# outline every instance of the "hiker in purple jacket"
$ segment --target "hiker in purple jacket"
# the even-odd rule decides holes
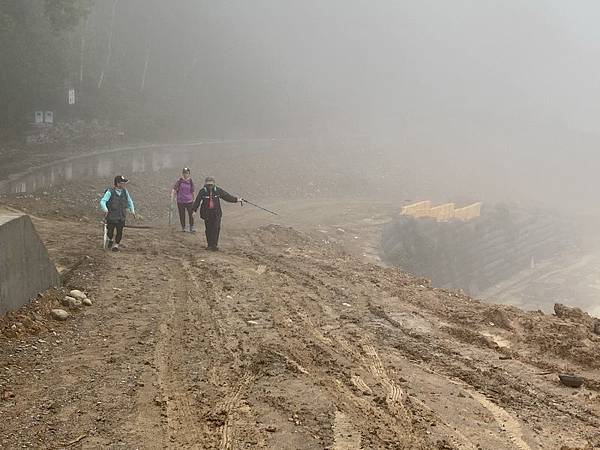
[[[185,213],[187,212],[189,219],[189,232],[195,232],[194,225],[193,210],[192,210],[194,199],[194,184],[191,177],[189,168],[184,168],[182,172],[182,177],[177,181],[173,187],[171,195],[171,202],[176,197],[182,232],[186,232],[186,222]]]

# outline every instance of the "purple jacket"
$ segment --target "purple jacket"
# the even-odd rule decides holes
[[[176,196],[177,203],[189,203],[194,201],[194,185],[192,179],[185,180],[184,178],[180,178],[175,184],[173,188],[177,193],[177,198]]]

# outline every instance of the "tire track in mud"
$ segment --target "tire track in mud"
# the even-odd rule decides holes
[[[225,318],[228,314],[220,309],[224,307],[223,299],[216,298],[224,290],[219,285],[222,281],[221,274],[209,267],[196,267],[193,259],[181,259],[180,263],[186,279],[191,286],[189,297],[195,313],[199,316],[204,318],[203,322],[212,324],[214,330],[213,339],[204,340],[211,349],[206,353],[210,361],[210,370],[209,379],[212,385],[220,394],[216,397],[223,399],[214,403],[208,412],[210,416],[217,419],[215,423],[220,423],[214,447],[223,450],[229,450],[237,447],[236,424],[236,416],[243,415],[239,408],[241,399],[248,388],[256,378],[257,374],[251,371],[251,356],[239,351],[241,344],[238,330],[229,327]],[[206,270],[206,280],[200,280],[196,274],[196,270]],[[232,366],[247,367],[239,377],[237,369],[232,371]],[[223,262],[222,266],[227,267],[229,263]],[[228,317],[230,322],[234,317]]]
[[[188,305],[190,301],[190,293],[185,282],[176,271],[171,271],[170,294],[164,308],[164,315],[159,328],[160,336],[159,342],[156,348],[156,358],[158,370],[158,383],[160,396],[157,400],[165,409],[168,432],[168,441],[173,442],[184,443],[192,448],[200,448],[201,437],[198,433],[198,419],[192,406],[189,401],[189,394],[184,388],[186,383],[182,380],[179,372],[184,364],[185,358],[184,337],[187,331],[186,321]]]
[[[384,386],[387,392],[386,401],[392,407],[399,410],[399,411],[407,420],[411,419],[408,412],[403,404],[403,400],[406,395],[403,390],[394,383],[389,377],[375,348],[371,345],[364,345],[363,348],[365,352],[372,362],[370,368],[372,373]]]
[[[150,387],[145,387],[144,401],[154,403],[160,407],[165,425],[167,447],[191,448],[195,449],[214,448],[231,449],[234,445],[234,430],[233,417],[241,395],[254,377],[247,373],[237,384],[233,383],[230,389],[222,391],[221,386],[225,385],[223,375],[235,355],[231,350],[232,346],[223,344],[229,337],[211,305],[216,305],[212,281],[199,281],[189,259],[169,257],[176,265],[169,270],[168,296],[161,305],[157,339],[153,357],[156,370],[156,395],[152,399]],[[199,350],[207,356],[207,378],[212,385],[212,389],[219,393],[215,398],[224,400],[202,408],[195,399],[199,392],[190,382],[190,375],[194,370],[192,359]],[[148,425],[148,419],[143,408],[138,408],[138,423]],[[224,414],[223,424],[216,429],[214,425],[220,423],[219,412]],[[155,441],[147,445],[160,445]]]
[[[598,427],[597,417],[573,414],[570,409],[575,406],[567,400],[567,405],[557,401],[547,387],[538,386],[534,389],[530,381],[521,373],[511,373],[503,371],[490,362],[490,356],[497,360],[497,353],[492,349],[471,344],[458,343],[443,333],[433,331],[426,334],[416,331],[404,325],[388,315],[383,308],[369,301],[369,309],[376,316],[381,318],[387,325],[378,331],[386,341],[398,351],[419,364],[420,368],[429,372],[435,376],[444,378],[450,382],[457,379],[466,393],[474,393],[473,400],[485,399],[488,403],[480,406],[489,411],[496,420],[498,416],[509,424],[504,431],[514,433],[510,436],[511,448],[522,448],[523,443],[528,446],[523,437],[523,427],[515,417],[489,399],[496,396],[507,399],[512,407],[518,410],[527,418],[533,405],[550,414],[560,414],[573,417],[590,426]],[[492,412],[486,406],[501,408]],[[537,441],[532,432],[531,440]],[[428,352],[421,351],[424,346]],[[537,416],[533,415],[534,423]],[[502,386],[502,391],[497,387]]]
[[[532,450],[530,446],[524,440],[522,428],[518,420],[504,409],[491,401],[479,392],[468,389],[466,391],[486,409],[490,412],[496,421],[506,432],[510,440],[518,450]]]
[[[352,374],[351,379],[352,384],[364,394],[368,395],[372,395],[373,394],[372,390],[359,375],[353,375]]]
[[[336,410],[335,414],[333,427],[334,437],[333,450],[358,450],[362,449],[360,433],[357,431],[344,413]]]
[[[490,401],[474,387],[467,392],[473,393],[473,399],[492,414],[495,419],[505,432],[513,447],[522,450],[531,450],[530,446],[525,442],[519,421],[502,408]],[[373,345],[363,345],[363,351],[370,360],[369,371],[385,388],[387,392],[386,400],[388,404],[395,405],[398,412],[408,418],[410,417],[407,410],[402,406],[402,399],[406,396],[405,392],[388,378],[380,358]],[[404,348],[418,348],[418,340],[425,338],[419,333],[415,334],[412,330],[406,329],[394,320],[384,317],[392,327],[403,330],[404,340],[408,339],[412,345],[403,345]],[[302,274],[302,264],[298,264],[290,258],[280,258],[279,262],[286,268],[282,270],[279,266],[277,270],[288,275],[297,277]],[[440,351],[444,354],[451,354],[455,356],[453,352],[431,339],[427,339],[430,352],[436,352]],[[362,392],[369,392],[370,388],[360,376],[355,375],[351,376],[351,383]],[[469,448],[468,441],[465,436],[459,433],[458,437],[462,442],[454,442],[458,447]],[[306,274],[305,283],[309,285],[322,282],[311,275]],[[468,366],[477,371],[476,362],[464,361]],[[340,339],[339,333],[334,336],[341,348],[346,347]],[[310,320],[304,322],[310,327],[314,325]],[[258,260],[263,260],[259,255],[252,255]],[[447,377],[446,376],[432,372],[437,376]],[[326,289],[328,283],[324,281],[323,285]],[[326,339],[330,339],[330,332]],[[368,307],[371,302],[366,302]],[[374,314],[379,317],[382,314]],[[463,360],[459,355],[459,360]]]
[[[417,398],[413,397],[410,399],[422,408],[430,412],[431,414],[436,416],[438,421],[447,431],[445,438],[458,450],[480,450],[481,447],[474,443],[468,438],[457,428],[441,418],[435,413],[437,412],[424,402]]]
[[[326,325],[339,314],[328,305],[339,293],[339,289],[331,290],[327,282],[305,272],[294,264],[278,264],[275,268],[273,261],[267,256],[253,254],[250,262],[243,256],[234,255],[220,256],[219,263],[231,268],[240,270],[240,266],[252,267],[252,261],[260,260],[263,270],[256,275],[264,275],[265,267],[269,267],[270,271],[285,276],[279,283],[272,287],[283,297],[290,295],[289,300],[285,300],[275,307],[273,303],[267,303],[278,311],[270,311],[273,317],[280,315],[282,324],[287,314],[300,322],[310,338],[314,339],[330,352],[342,355],[355,363],[357,368],[364,367],[385,390],[385,399],[391,412],[403,422],[408,421],[411,416],[403,403],[406,394],[388,375],[375,347],[370,343],[357,344],[348,342],[341,330]],[[238,384],[226,395],[233,400],[220,407],[224,410],[225,420],[220,430],[221,437],[220,448],[225,449],[233,447],[235,440],[234,432],[235,427],[234,418],[237,400],[245,388]],[[342,416],[336,415],[333,421],[334,444],[343,446],[337,448],[360,448],[361,441],[352,440],[349,444],[343,440],[344,428],[349,421],[349,416],[345,412]],[[284,352],[276,352],[287,365],[304,375],[313,374],[314,370],[310,367],[306,368],[298,363]],[[350,377],[349,383],[363,392],[373,391],[359,374]],[[530,448],[521,446],[523,441],[518,431],[514,431],[512,426],[505,425],[512,442],[521,450]],[[367,404],[363,399],[355,398],[349,393],[343,393],[344,403],[349,401],[359,410],[364,410]],[[188,279],[194,284],[196,289],[201,289],[201,282],[197,280],[188,261],[186,270]],[[342,394],[343,385],[332,379],[338,395]],[[224,326],[217,325],[220,334],[232,331]],[[317,293],[318,302],[306,295],[307,291]],[[218,308],[218,299],[206,300]],[[413,341],[418,337],[410,337],[410,330],[406,330],[406,337]],[[264,286],[256,284],[251,288],[260,291]],[[213,288],[219,290],[218,281],[212,280],[211,284],[217,283]],[[318,325],[313,321],[312,317],[318,317]],[[265,296],[270,296],[270,292],[264,292]],[[467,447],[454,442],[461,448]],[[324,324],[327,331],[321,331]],[[232,323],[227,323],[229,329]],[[219,319],[215,318],[217,324]]]
[[[306,271],[306,266],[275,255],[269,255],[269,250],[258,246],[264,253],[258,251],[256,246],[252,251],[245,249],[242,255],[260,265],[269,267],[271,271],[284,277],[289,288],[283,290],[281,294],[289,295],[289,300],[286,304],[287,309],[303,324],[303,330],[330,352],[352,362],[354,375],[347,376],[340,374],[334,377],[329,369],[325,377],[330,379],[328,385],[332,396],[342,404],[352,405],[353,415],[360,418],[361,425],[366,429],[370,428],[368,418],[376,414],[383,423],[387,423],[387,430],[400,430],[392,440],[374,441],[367,448],[401,443],[412,449],[428,447],[426,437],[422,436],[423,431],[414,428],[412,414],[403,402],[405,394],[387,375],[378,356],[374,359],[364,356],[355,338],[349,338],[339,324],[339,317],[342,309],[340,297],[346,296],[345,292],[339,287],[330,284],[320,277]],[[380,408],[371,398],[357,397],[353,389],[372,395],[372,390],[356,372],[363,370],[370,374],[373,366],[381,370],[375,370],[375,380],[384,386],[387,408]],[[367,336],[362,336],[359,341],[367,340]],[[317,318],[318,324],[313,321],[313,317]],[[363,309],[367,312],[366,303]]]
[[[322,367],[317,370],[304,364],[315,359],[316,353],[326,349],[332,342],[320,333],[313,334],[314,327],[309,317],[293,306],[294,302],[287,299],[287,291],[290,287],[287,279],[277,279],[265,284],[267,265],[259,265],[257,269],[254,263],[243,256],[229,254],[226,258],[218,257],[221,268],[234,268],[238,271],[227,275],[232,277],[235,285],[245,287],[236,292],[244,299],[245,306],[252,304],[248,313],[257,308],[262,311],[262,320],[272,321],[272,326],[254,326],[253,345],[257,346],[259,359],[263,357],[268,365],[272,361],[284,364],[292,379],[298,378],[311,385],[320,385]],[[298,393],[292,391],[277,399],[286,422],[293,411],[286,410],[285,400],[288,395],[294,396]],[[228,436],[230,426],[226,423],[220,448],[226,448],[232,441]],[[315,343],[324,347],[314,347]],[[260,370],[269,369],[267,365]],[[249,297],[255,299],[248,302]],[[308,445],[311,441],[304,441]],[[235,291],[230,294],[236,295]]]
[[[220,450],[229,450],[233,448],[233,427],[234,423],[233,416],[234,412],[237,407],[241,396],[248,386],[253,381],[254,377],[250,373],[246,373],[239,382],[230,392],[225,399],[222,405],[220,405],[219,409],[223,410],[226,416],[223,426],[221,428],[221,435]]]
[[[478,389],[474,382],[469,382],[468,371],[477,371],[476,362],[470,359],[464,359],[462,356],[454,354],[441,343],[436,343],[432,341],[428,344],[433,347],[431,351],[439,352],[446,355],[452,354],[455,361],[452,367],[444,366],[442,372],[438,372],[437,365],[434,360],[427,360],[427,365],[431,365],[434,367],[428,369],[426,366],[421,366],[421,370],[425,370],[435,376],[444,378],[449,382],[459,386],[485,409],[490,413],[499,426],[503,427],[508,439],[511,443],[511,448],[516,448],[520,450],[531,450],[531,447],[524,441],[522,429],[519,421],[505,410],[491,401],[482,393]],[[412,331],[404,328],[401,324],[390,318],[382,311],[377,311],[378,316],[384,315],[384,319],[388,322],[391,327],[399,329],[403,331],[404,340],[408,339],[412,342],[401,346],[395,345],[396,348],[418,348],[416,340],[412,336]],[[457,372],[463,376],[464,380],[460,377],[457,381],[452,378]],[[462,370],[457,370],[459,363],[464,365],[468,372],[463,368]],[[412,357],[420,355],[410,353]],[[505,385],[509,386],[512,384],[507,382]],[[462,445],[455,442],[458,447]]]
[[[331,339],[323,334],[318,326],[312,322],[311,315],[306,312],[303,301],[297,302],[295,292],[302,296],[313,291],[304,285],[304,278],[291,278],[276,271],[271,273],[274,277],[256,271],[256,264],[244,256],[219,254],[212,258],[211,267],[218,267],[218,273],[214,273],[213,282],[217,288],[220,283],[219,277],[226,273],[229,283],[238,286],[244,285],[244,289],[228,291],[231,303],[240,294],[244,308],[250,304],[250,311],[255,308],[266,309],[265,313],[273,322],[273,326],[265,328],[255,328],[253,344],[264,355],[274,356],[294,374],[308,377],[305,381],[322,389],[339,405],[352,405],[353,410],[363,411],[357,415],[363,423],[367,417],[371,418],[375,404],[369,399],[357,398],[350,387],[343,383],[342,367],[336,368],[336,359],[328,358],[328,363],[324,365],[319,362],[323,353],[334,355],[340,354],[336,339]],[[221,444],[224,447],[233,440],[229,438],[230,427],[227,421]],[[228,332],[240,334],[240,330],[233,328],[231,319],[228,323]],[[376,447],[389,441],[377,441]],[[273,267],[272,260],[263,266]],[[229,271],[231,267],[237,269],[234,274]],[[260,302],[255,304],[254,296]],[[385,410],[380,410],[377,414],[382,414]],[[331,428],[332,432],[334,424],[332,419]],[[297,395],[291,391],[288,395]],[[227,307],[225,303],[219,306]],[[289,321],[290,316],[295,320]],[[247,328],[245,322],[243,328]],[[366,422],[362,428],[367,426]]]

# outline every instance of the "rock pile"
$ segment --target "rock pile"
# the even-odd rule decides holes
[[[63,306],[65,306],[71,310],[75,310],[80,309],[83,305],[87,306],[91,306],[92,302],[85,293],[79,290],[70,290],[69,295],[64,297],[61,302]]]

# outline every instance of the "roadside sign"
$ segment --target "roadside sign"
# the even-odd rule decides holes
[[[44,121],[44,115],[43,111],[35,111],[35,123],[38,124],[43,123]]]
[[[75,90],[73,89],[69,89],[68,96],[68,104],[71,105],[75,104]]]
[[[45,111],[44,122],[46,123],[53,124],[53,111]]]

